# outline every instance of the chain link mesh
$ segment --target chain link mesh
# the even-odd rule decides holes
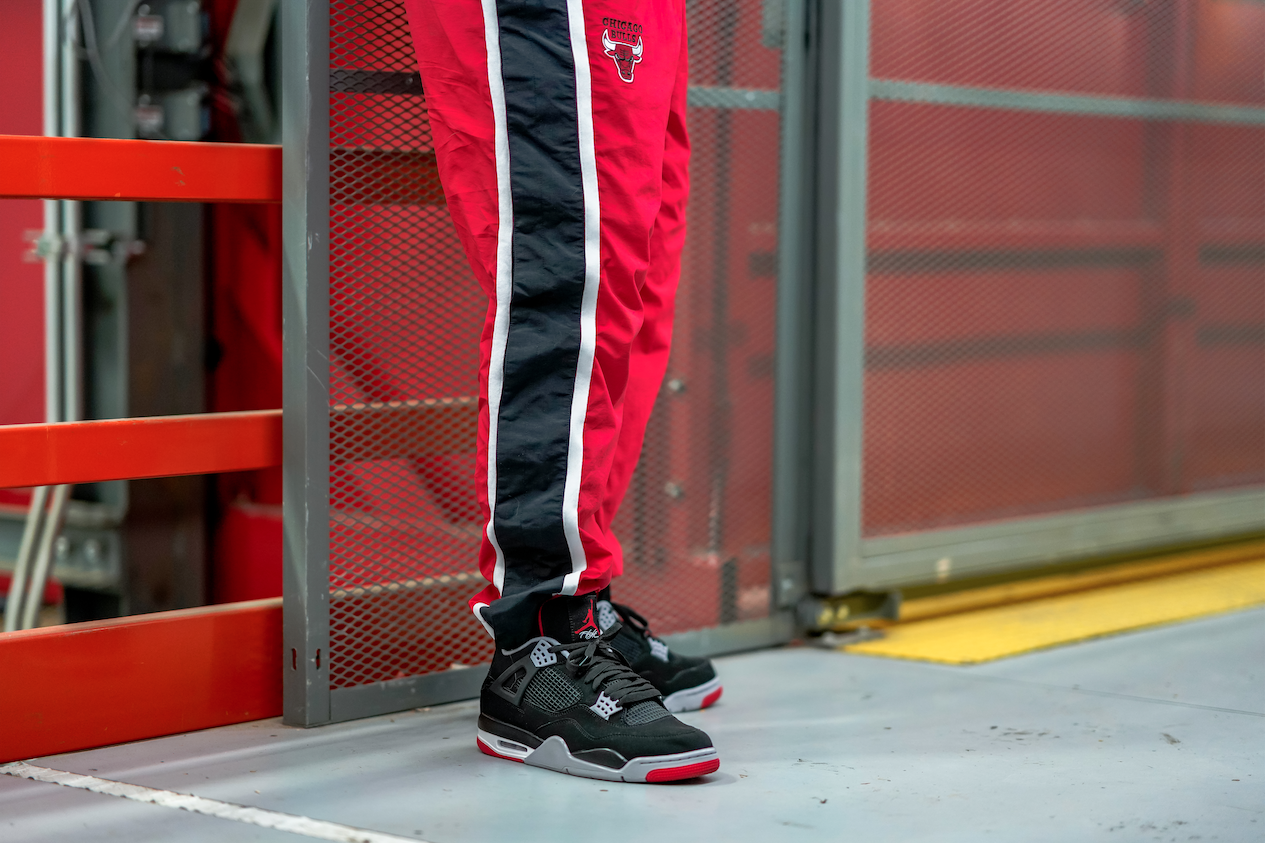
[[[491,658],[491,642],[464,602],[482,583],[476,564],[480,536],[474,478],[478,341],[486,304],[466,262],[443,201],[406,15],[400,0],[335,0],[331,3],[330,536],[330,683],[337,689],[479,663]],[[616,599],[636,605],[662,634],[766,615],[768,611],[778,120],[777,112],[710,108],[689,110],[694,151],[690,227],[669,378],[651,422],[642,461],[615,525],[625,547],[625,575],[615,584]],[[760,3],[690,2],[692,84],[777,89],[779,52],[769,45]]]
[[[1205,118],[1164,121],[912,102],[876,101],[871,103],[863,524],[871,536],[1265,482],[1265,155],[1265,126],[1210,122]],[[871,75],[878,79],[984,88],[1265,107],[1265,5],[1245,0],[1040,0],[1011,4],[974,0],[873,0]]]

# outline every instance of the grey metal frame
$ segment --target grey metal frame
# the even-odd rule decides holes
[[[1112,118],[1218,123],[1265,126],[1265,108],[1192,102],[981,88],[869,78],[869,0],[816,0],[819,15],[817,81],[816,179],[801,178],[804,190],[817,189],[814,286],[817,324],[812,458],[808,464],[814,473],[810,563],[813,591],[829,595],[945,580],[964,575],[1049,564],[1078,557],[1122,553],[1166,545],[1204,541],[1265,531],[1265,489],[1255,488],[1164,498],[888,537],[863,538],[860,525],[863,403],[867,113],[869,100],[892,100],[948,106],[1045,112]],[[799,266],[785,263],[787,273]]]
[[[329,266],[329,159],[328,0],[282,3],[281,20],[282,51],[283,241],[283,494],[284,552],[283,585],[283,717],[288,724],[308,726],[329,722],[331,709],[328,667],[329,629],[328,512]]]
[[[346,72],[332,75],[329,66],[329,0],[281,3],[282,75],[281,127],[283,151],[283,375],[284,591],[283,606],[284,720],[293,725],[311,726],[475,697],[485,672],[477,666],[342,689],[329,689],[329,318],[329,92],[344,87]],[[811,351],[804,342],[781,342],[778,350],[777,466],[773,606],[768,618],[668,636],[669,643],[684,652],[714,655],[775,645],[791,640],[797,632],[790,607],[804,591],[807,519],[799,516],[807,489],[801,489],[805,454],[786,462],[787,447],[798,454],[810,437],[801,430],[810,385],[804,377]],[[798,93],[807,79],[804,44],[806,0],[785,0],[787,56],[783,91],[792,92],[783,122],[783,147],[804,151],[812,106]],[[809,337],[810,308],[808,276],[792,248],[781,249],[778,331],[781,338]],[[785,95],[779,91],[694,87],[689,90],[690,105],[712,108],[778,110]],[[784,157],[782,197],[782,231],[798,232],[812,210],[801,203],[804,156],[798,152]],[[414,74],[380,74],[393,89],[412,90],[417,82]]]
[[[814,272],[816,325],[813,427],[813,487],[811,541],[811,583],[815,592],[838,593],[849,590],[861,563],[861,461],[863,412],[867,172],[868,148],[868,87],[870,7],[868,0],[848,0],[842,3],[821,2],[817,57],[817,126]]]
[[[783,61],[780,97],[768,99],[781,108],[781,160],[778,232],[777,311],[776,329],[773,485],[771,553],[772,611],[791,609],[807,590],[810,485],[812,457],[811,405],[812,389],[812,262],[808,253],[813,241],[808,223],[813,217],[812,192],[809,188],[816,108],[813,102],[809,8],[808,0],[785,0],[782,36]]]
[[[1255,125],[1265,125],[1265,108],[1155,99],[1114,97],[971,87],[875,78],[869,81],[870,97],[877,100],[914,102],[944,105],[1138,119]]]
[[[1080,557],[1125,553],[1161,544],[1192,543],[1265,530],[1265,490],[1249,489],[1195,494],[1172,499],[1165,498],[975,525],[862,540],[862,567],[852,572],[851,588],[875,589],[972,575],[1000,569],[1055,563]]]

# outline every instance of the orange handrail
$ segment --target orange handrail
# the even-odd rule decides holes
[[[81,422],[0,426],[0,488],[50,485],[252,470],[280,465],[282,452],[281,410],[269,410],[196,415],[136,418]]]
[[[268,145],[0,135],[0,198],[27,198],[139,201],[275,203],[281,202],[281,147]]]

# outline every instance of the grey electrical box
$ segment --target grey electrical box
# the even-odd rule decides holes
[[[169,140],[199,140],[205,137],[209,130],[209,111],[207,103],[207,88],[203,85],[196,85],[185,89],[162,94],[158,98],[163,110],[163,133]]]
[[[187,141],[201,140],[209,133],[210,119],[206,85],[198,84],[184,89],[162,93],[154,96],[143,95],[135,110],[137,136],[146,138]]]
[[[154,0],[137,7],[137,28],[138,40],[148,41],[150,46],[173,53],[195,54],[201,51],[206,36],[201,0]],[[143,31],[149,38],[139,37]],[[160,23],[153,19],[162,19]]]

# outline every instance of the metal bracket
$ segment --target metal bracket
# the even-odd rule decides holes
[[[880,592],[855,591],[838,597],[809,596],[801,600],[797,607],[797,614],[801,624],[809,633],[844,632],[867,620],[882,619],[896,621],[899,617],[902,596],[900,591]]]
[[[76,256],[86,264],[96,266],[114,265],[123,267],[134,257],[144,254],[147,246],[144,241],[122,237],[104,229],[84,229],[79,238],[68,238],[56,233],[39,230],[28,230],[23,233],[23,239],[27,244],[27,249],[23,254],[23,260],[28,263],[57,261]]]

